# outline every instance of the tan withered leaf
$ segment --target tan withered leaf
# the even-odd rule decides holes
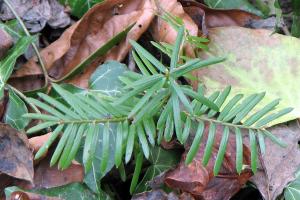
[[[33,168],[33,156],[31,151],[29,147],[28,139],[27,139],[26,135],[12,128],[6,124],[0,124],[0,153],[1,151],[0,158],[0,172],[19,179],[26,180],[32,182],[34,173]]]
[[[298,141],[300,141],[300,132],[299,125],[294,122],[287,125],[281,125],[271,128],[272,133],[275,135],[287,144],[288,144],[286,148],[283,148],[275,144],[271,141],[267,139],[265,140],[266,148],[266,153],[262,157],[266,171],[261,170],[257,172],[257,174],[250,179],[258,188],[261,193],[265,199],[276,200],[277,196],[281,194],[289,182],[295,180],[295,172],[299,169],[300,163],[300,153]]]
[[[195,1],[189,0],[180,0],[180,1],[184,7],[185,12],[190,16],[202,31],[204,35],[208,35],[208,28],[218,27],[231,26],[243,26],[248,25],[250,21],[260,19],[260,17],[242,10],[234,9],[227,10],[221,9],[213,9],[206,6],[205,5]]]
[[[214,177],[213,174],[213,169],[223,131],[222,127],[218,125],[216,132],[216,136],[211,159],[206,167],[202,166],[202,161],[208,130],[206,126],[205,133],[205,140],[201,143],[200,148],[196,156],[193,160],[191,164],[187,165],[184,162],[189,147],[187,147],[187,151],[183,154],[182,160],[177,168],[166,173],[165,183],[170,187],[176,189],[180,189],[181,191],[190,193],[196,197],[201,199],[208,200],[222,199],[225,200],[230,199],[247,181],[252,175],[251,170],[245,170],[240,176],[236,173],[235,162],[236,149],[235,144],[235,138],[233,134],[230,135],[223,163],[218,176]],[[250,153],[248,148],[245,145],[243,149],[244,159],[244,164],[249,165],[250,161]]]
[[[81,20],[66,30],[59,39],[41,51],[41,54],[49,73],[49,75],[57,79],[65,75],[97,49],[103,45],[114,36],[132,24],[136,22],[136,24],[127,35],[127,39],[111,50],[105,57],[100,59],[92,66],[79,77],[81,78],[75,77],[71,82],[75,83],[80,86],[87,86],[87,80],[90,75],[99,64],[101,62],[107,59],[122,60],[128,53],[130,46],[128,42],[130,39],[137,40],[140,36],[148,27],[154,16],[154,8],[155,6],[151,0],[136,1],[132,0],[109,0],[95,6],[86,13]],[[15,73],[14,77],[19,77],[31,75],[41,74],[41,71],[36,62],[36,57],[27,62],[20,70]]]
[[[175,16],[179,17],[183,20],[185,27],[189,32],[190,35],[197,36],[198,34],[198,29],[197,25],[184,10],[181,4],[175,0],[156,0],[157,7],[158,11],[158,15],[161,16],[166,12],[170,13]],[[155,41],[164,42],[171,44],[174,44],[177,35],[177,31],[174,29],[165,21],[162,18],[158,17],[153,22],[151,26],[151,32],[153,37]],[[184,48],[186,53],[189,57],[195,57],[195,55],[193,49],[190,45],[186,45]]]

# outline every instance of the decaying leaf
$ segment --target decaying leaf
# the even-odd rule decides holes
[[[256,30],[239,27],[219,27],[210,29],[210,38],[209,51],[200,53],[202,57],[221,56],[226,56],[227,60],[211,67],[195,71],[194,75],[200,78],[205,85],[209,94],[215,91],[221,90],[230,84],[232,88],[231,96],[240,93],[247,95],[266,91],[266,96],[262,102],[256,108],[261,109],[268,102],[277,98],[282,99],[277,109],[289,107],[295,108],[292,112],[274,121],[272,125],[291,120],[300,117],[300,107],[299,105],[300,91],[298,86],[300,69],[300,61],[299,57],[300,51],[300,41],[296,38],[275,34],[268,30]],[[196,86],[196,81],[193,86]]]
[[[295,173],[299,169],[300,163],[300,152],[299,148],[300,134],[299,125],[295,123],[291,123],[288,125],[281,125],[271,128],[272,133],[276,136],[283,141],[288,144],[286,148],[282,148],[272,142],[273,141],[267,140],[265,141],[266,147],[266,153],[262,157],[266,171],[258,171],[256,175],[251,178],[251,180],[258,188],[261,193],[265,199],[275,200],[277,196],[281,194],[288,183],[296,179]]]
[[[247,170],[243,171],[239,177],[235,167],[235,150],[236,152],[234,135],[230,135],[223,163],[219,174],[215,178],[213,175],[213,169],[218,150],[222,136],[222,127],[218,126],[217,128],[215,141],[212,154],[213,154],[207,166],[205,168],[202,164],[202,159],[205,147],[205,139],[202,143],[198,152],[191,164],[187,165],[185,163],[186,152],[183,156],[181,162],[178,167],[174,170],[170,170],[166,175],[165,182],[168,186],[174,189],[179,189],[182,191],[190,193],[196,197],[201,199],[208,200],[222,199],[225,200],[230,199],[247,181],[252,175],[252,172]],[[244,164],[249,166],[250,160],[250,153],[248,148],[245,145],[243,149],[244,160]],[[205,134],[207,138],[208,131],[206,127]]]
[[[22,133],[12,128],[6,124],[0,124],[0,152],[1,150],[0,159],[0,172],[19,179],[26,180],[32,182],[34,173],[33,168],[33,158],[32,153],[30,149],[27,137]]]

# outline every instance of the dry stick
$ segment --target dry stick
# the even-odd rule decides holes
[[[45,85],[48,85],[48,79],[49,77],[45,66],[41,56],[37,47],[33,41],[31,44],[37,56],[43,73],[45,78]],[[9,8],[12,12],[16,18],[23,29],[25,33],[27,36],[31,36],[31,34],[30,34],[22,20],[16,12],[15,10],[8,0],[4,0],[4,1]]]

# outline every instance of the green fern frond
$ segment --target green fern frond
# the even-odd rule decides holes
[[[130,191],[133,191],[141,168],[143,158],[149,158],[149,147],[162,143],[162,139],[169,141],[174,138],[184,145],[190,136],[192,126],[196,125],[197,129],[190,148],[187,154],[185,163],[190,164],[198,151],[204,135],[205,126],[208,126],[208,138],[205,145],[204,155],[202,161],[205,166],[212,156],[217,133],[217,126],[223,126],[223,132],[214,167],[214,175],[218,174],[223,161],[230,135],[235,133],[236,143],[236,168],[238,173],[242,173],[243,165],[243,134],[250,134],[251,166],[254,173],[257,167],[257,140],[262,154],[265,150],[264,137],[268,138],[280,145],[284,146],[283,142],[279,140],[266,129],[266,125],[292,110],[288,108],[277,112],[274,110],[280,101],[276,99],[257,112],[253,112],[266,93],[254,94],[244,98],[241,93],[228,100],[232,88],[228,87],[221,91],[216,91],[208,97],[204,96],[204,87],[200,85],[197,91],[186,85],[181,85],[178,79],[191,71],[223,61],[225,58],[211,58],[206,60],[192,59],[185,62],[179,57],[183,39],[184,27],[179,27],[180,31],[171,55],[170,66],[166,66],[158,60],[139,44],[133,41],[130,42],[134,48],[133,56],[142,74],[128,71],[119,77],[124,86],[119,94],[113,97],[97,92],[82,94],[73,94],[57,84],[53,84],[53,89],[59,94],[59,100],[45,94],[39,93],[40,100],[28,98],[29,102],[44,110],[47,114],[27,114],[23,117],[43,120],[43,122],[27,130],[29,134],[37,132],[49,127],[53,130],[50,138],[37,153],[35,159],[40,158],[60,135],[60,139],[51,160],[51,165],[58,163],[59,169],[66,169],[77,154],[80,144],[84,143],[83,160],[86,173],[91,169],[99,134],[102,139],[102,154],[98,155],[101,161],[100,171],[105,173],[108,163],[108,159],[111,155],[110,146],[110,127],[116,126],[114,157],[115,166],[119,167],[130,161],[133,156],[136,160],[136,165]]]

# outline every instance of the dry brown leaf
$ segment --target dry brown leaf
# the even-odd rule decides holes
[[[0,124],[0,153],[1,151],[0,158],[0,172],[19,179],[26,180],[32,182],[34,173],[33,166],[33,156],[31,151],[29,147],[29,143],[27,138],[25,134],[17,131],[6,124]]]
[[[300,131],[299,127],[296,123],[292,123],[288,125],[281,125],[271,128],[272,133],[283,141],[288,144],[287,148],[283,148],[269,140],[265,140],[266,148],[266,153],[262,157],[264,164],[265,172],[262,170],[258,171],[255,176],[250,179],[258,188],[262,195],[266,199],[275,200],[277,196],[281,194],[288,183],[296,179],[295,172],[299,169],[300,163],[300,153],[299,146],[298,142],[300,141]]]
[[[170,170],[166,175],[165,182],[169,187],[193,194],[195,197],[206,200],[212,200],[219,199],[226,200],[231,198],[247,181],[252,175],[251,171],[245,170],[239,177],[235,168],[235,140],[233,135],[230,135],[223,163],[220,171],[218,176],[214,177],[213,174],[213,168],[215,161],[216,156],[218,152],[218,148],[220,141],[222,137],[222,133],[223,128],[220,126],[218,126],[216,132],[216,137],[213,149],[213,153],[211,158],[207,166],[205,168],[202,164],[202,159],[205,147],[204,145],[206,139],[203,141],[197,154],[191,164],[187,165],[184,163],[187,151],[183,154],[182,160],[178,167],[174,170]],[[248,148],[244,145],[244,164],[250,164],[250,153]],[[208,133],[208,129],[206,128],[205,132],[206,138]]]
[[[209,8],[203,4],[200,3],[195,1],[189,0],[180,0],[180,1],[184,7],[185,12],[190,16],[202,31],[204,35],[208,35],[208,28],[216,27],[231,26],[245,26],[251,22],[253,20],[260,19],[260,17],[242,10],[234,9],[227,10],[221,9],[215,9]]]
[[[86,70],[84,73],[70,81],[70,82],[82,87],[86,87],[88,79],[91,74],[98,65],[103,61],[108,59],[112,59],[120,61],[126,56],[130,48],[129,41],[130,39],[137,40],[145,30],[146,31],[155,14],[155,6],[152,0],[135,1],[133,0],[109,0],[95,6],[86,13],[81,20],[66,30],[59,39],[40,52],[47,68],[49,75],[57,79],[65,75],[97,49],[106,43],[110,39],[117,34],[122,31],[130,25],[136,22],[135,26],[130,31],[127,36],[126,41],[121,42],[118,46],[114,48],[103,58],[101,58]],[[33,58],[18,71],[14,75],[14,77],[21,77],[31,75],[37,75],[42,73],[36,62],[36,58]]]
[[[84,72],[68,81],[80,87],[87,87],[87,83],[90,76],[99,64],[104,61],[113,59],[119,61],[124,59],[130,49],[129,39],[138,40],[142,34],[146,31],[153,20],[156,14],[162,14],[163,10],[169,12],[176,16],[183,18],[185,24],[191,35],[197,35],[198,31],[198,27],[184,11],[180,3],[175,0],[163,0],[159,1],[155,0],[144,0],[140,1],[130,0],[109,0],[95,6],[86,13],[81,20],[66,30],[59,39],[40,52],[50,76],[56,79],[59,79],[67,74],[97,49],[103,45],[110,39],[118,33],[122,31],[130,25],[136,22],[135,26],[129,32],[125,41],[123,41],[117,46],[111,49],[106,55],[92,63]],[[170,25],[158,18],[151,27],[153,35],[156,40],[170,43],[174,43],[177,33]],[[41,75],[42,73],[36,58],[32,58],[21,68],[13,74],[13,79],[29,76]],[[188,55],[193,56],[193,52],[191,48],[187,46],[187,50]]]
[[[15,185],[24,189],[35,189],[50,188],[57,187],[77,182],[82,182],[84,178],[84,171],[83,167],[79,164],[72,163],[68,169],[64,170],[59,170],[57,166],[57,165],[50,167],[50,162],[52,153],[50,156],[48,156],[35,166],[34,173],[34,179],[32,183],[25,182],[21,181],[15,181],[14,185]]]
[[[166,12],[170,13],[175,16],[179,17],[184,20],[183,21],[185,25],[185,27],[189,32],[190,35],[197,36],[198,34],[198,29],[197,25],[192,19],[184,10],[181,4],[175,0],[156,0],[156,2],[158,10],[158,15],[163,15],[165,11]],[[164,42],[171,44],[175,42],[177,34],[177,31],[170,26],[167,22],[162,19],[158,17],[154,20],[152,24],[151,29],[152,34],[155,41]],[[195,56],[193,49],[191,46],[187,45],[185,48],[186,54],[191,57]]]
[[[29,139],[29,143],[31,148],[34,152],[35,153],[40,149],[49,138],[50,137],[52,133],[51,132],[40,136],[33,137]]]

